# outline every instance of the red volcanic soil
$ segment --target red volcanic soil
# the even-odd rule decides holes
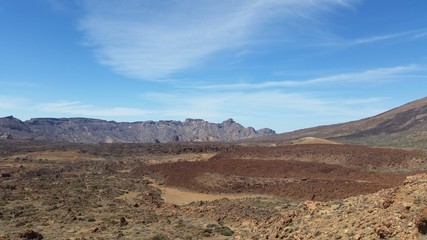
[[[275,147],[256,146],[244,148],[227,150],[222,152],[214,157],[216,159],[252,159],[275,160],[293,160],[309,162],[316,162],[334,164],[348,167],[367,168],[405,169],[414,167],[418,167],[419,163],[426,158],[424,154],[421,150],[407,150],[387,148],[374,148],[365,146],[355,145],[315,144],[300,144],[296,145],[287,145]]]
[[[409,161],[423,157],[422,153],[402,150],[373,148],[348,145],[299,145],[297,146],[265,147],[245,147],[234,149],[220,153],[208,161],[196,162],[182,162],[162,164],[143,167],[133,171],[162,178],[167,185],[203,192],[242,193],[268,194],[298,200],[316,200],[321,201],[342,198],[375,192],[382,189],[401,185],[405,177],[398,174],[371,172],[361,166],[371,165],[380,168],[391,166],[407,165]],[[324,161],[338,163],[334,164],[324,163]]]

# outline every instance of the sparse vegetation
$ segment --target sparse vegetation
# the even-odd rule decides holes
[[[164,234],[159,234],[155,235],[152,239],[153,240],[169,240],[169,238]]]
[[[361,166],[351,167],[319,163],[289,161],[280,151],[289,151],[287,147],[228,146],[217,150],[227,149],[227,153],[221,153],[208,160],[197,162],[174,162],[155,164],[143,160],[151,145],[134,145],[140,149],[135,150],[127,145],[67,145],[43,144],[37,143],[29,145],[17,143],[0,145],[0,174],[6,172],[12,175],[0,179],[0,239],[15,239],[18,234],[32,234],[49,239],[67,239],[71,237],[85,238],[124,239],[176,239],[201,239],[205,238],[224,239],[238,238],[245,239],[291,239],[293,235],[306,239],[360,238],[369,239],[379,236],[393,236],[397,239],[404,239],[413,232],[423,235],[425,223],[419,216],[420,210],[426,203],[427,176],[422,175],[401,186],[404,175],[364,171]],[[237,200],[221,199],[212,201],[198,200],[184,206],[172,204],[165,200],[159,189],[169,188],[175,177],[197,176],[181,183],[180,187],[197,190],[201,187],[205,193],[233,193],[238,190],[245,194],[266,193],[277,188],[286,198],[259,196]],[[353,198],[341,199],[360,185],[354,180],[361,176],[360,184],[374,193],[385,187],[377,185],[396,180],[396,188],[382,190],[377,193],[359,196],[356,191]],[[179,155],[184,146],[175,148],[165,144],[165,149],[156,149],[149,159],[171,159],[165,155]],[[84,155],[73,155],[75,160],[65,161],[54,155],[67,156],[69,151],[80,154],[76,146],[86,149]],[[335,147],[317,148],[323,158],[335,154]],[[312,145],[300,151],[302,158],[316,153],[316,145]],[[152,173],[165,181],[161,188],[149,179]],[[328,194],[326,185],[333,185],[334,195],[320,195],[316,191]],[[38,158],[41,152],[50,156],[44,161],[31,161]],[[318,198],[336,196],[334,201],[318,202]],[[388,165],[377,160],[376,164],[386,170]],[[298,191],[309,195],[300,198],[293,194]],[[110,150],[108,160],[99,157]],[[349,230],[344,233],[338,225]],[[243,159],[232,157],[242,155]],[[293,184],[294,188],[286,187]],[[170,168],[170,172],[163,171]]]
[[[4,199],[0,199],[0,208],[2,206],[6,206],[8,203],[8,201]]]
[[[225,226],[219,226],[215,228],[215,232],[217,232],[224,236],[232,236],[234,234],[234,230],[233,232],[229,227]]]

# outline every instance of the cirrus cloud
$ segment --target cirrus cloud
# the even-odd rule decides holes
[[[302,18],[306,19],[319,12],[331,10],[336,7],[350,7],[355,0],[320,0],[316,1],[308,0],[236,0],[230,1],[226,0],[206,1],[183,0],[179,1],[173,0],[158,1],[148,0],[134,1],[130,0],[112,1],[94,1],[85,1],[85,17],[80,20],[80,28],[85,34],[87,43],[95,49],[99,62],[111,67],[114,71],[129,76],[145,80],[154,80],[158,81],[174,73],[194,66],[201,63],[210,56],[220,51],[245,45],[252,41],[258,28],[264,25],[274,16],[278,16],[282,19],[290,18],[289,22],[296,21]]]
[[[43,111],[58,114],[64,114],[73,116],[94,117],[112,117],[135,116],[143,116],[148,114],[151,112],[140,109],[134,108],[121,107],[101,108],[90,105],[84,104],[78,101],[70,101],[62,100],[57,102],[45,103],[41,104],[36,107]]]
[[[219,90],[242,89],[256,89],[271,88],[294,87],[308,87],[318,85],[325,85],[344,84],[366,82],[375,82],[399,78],[404,78],[408,80],[415,79],[420,77],[425,78],[425,72],[420,73],[422,74],[410,75],[418,72],[425,71],[425,66],[410,64],[411,65],[406,65],[382,68],[370,69],[358,72],[341,73],[339,74],[328,76],[313,78],[313,79],[294,81],[296,80],[272,81],[268,81],[257,83],[243,83],[223,84],[215,85],[189,86],[188,88],[204,89],[209,90]]]

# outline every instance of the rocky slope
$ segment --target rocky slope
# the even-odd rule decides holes
[[[125,122],[118,122],[84,118],[35,118],[24,122],[11,116],[10,117],[0,118],[0,138],[7,139],[9,138],[22,139],[32,138],[40,140],[47,140],[73,142],[93,143],[106,142],[138,142],[143,143],[174,142],[205,141],[209,142],[216,141],[231,141],[276,134],[273,130],[267,128],[258,130],[251,127],[246,128],[230,119],[218,124],[209,122],[199,119],[187,119],[183,122],[179,121],[145,121],[129,123]]]
[[[423,98],[409,103],[378,115],[368,118],[356,121],[345,123],[309,128],[281,134],[273,136],[263,137],[255,140],[255,142],[274,143],[284,142],[306,137],[314,137],[321,138],[343,142],[379,146],[404,147],[414,147],[424,149],[427,147],[427,98]]]
[[[255,221],[244,223],[250,226],[248,232],[239,232],[235,235],[235,239],[351,239],[426,239],[427,225],[426,191],[425,191],[427,176],[423,174],[408,177],[403,186],[382,190],[376,193],[327,202],[318,202],[308,201],[301,203],[292,210],[288,208],[278,211],[277,215],[265,221]]]

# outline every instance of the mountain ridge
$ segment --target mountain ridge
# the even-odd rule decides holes
[[[33,118],[29,120],[22,121],[12,116],[0,118],[0,138],[7,139],[15,138],[18,139],[31,139],[55,141],[93,143],[108,142],[106,143],[119,142],[152,143],[201,141],[205,142],[222,141],[232,141],[268,135],[276,134],[274,130],[264,128],[257,130],[251,127],[244,127],[230,118],[220,123],[211,123],[201,119],[193,119],[189,118],[184,121],[165,120],[156,121],[119,122],[88,118]]]
[[[354,121],[329,125],[320,126],[302,129],[290,132],[283,133],[272,136],[267,136],[249,140],[254,143],[259,143],[272,144],[291,141],[302,138],[309,137],[321,138],[345,143],[369,145],[374,146],[427,148],[427,96],[384,112],[374,116]]]

